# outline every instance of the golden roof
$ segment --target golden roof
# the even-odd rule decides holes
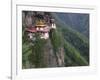
[[[42,27],[46,26],[45,23],[45,21],[43,20],[37,20],[36,23],[35,27],[36,26]]]

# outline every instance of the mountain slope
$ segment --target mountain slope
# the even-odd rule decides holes
[[[83,34],[87,37],[89,37],[89,14],[87,14],[81,13],[83,14],[77,13],[52,13],[52,14],[58,22],[63,23],[65,25],[67,25],[67,27],[70,27],[75,30]]]

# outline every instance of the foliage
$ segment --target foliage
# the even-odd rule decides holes
[[[53,45],[54,51],[57,51],[59,48],[60,47],[64,44],[61,42],[63,42],[61,38],[61,35],[57,30],[53,29],[50,31],[50,37],[52,45]]]
[[[82,66],[88,65],[88,63],[84,57],[82,56],[81,56],[80,52],[77,51],[72,45],[65,41],[65,42],[64,46],[66,55],[65,58],[66,61],[66,57],[67,55],[70,59],[71,61],[72,59],[72,64],[70,65],[73,65],[73,61],[75,65],[80,65],[80,66],[84,65]]]

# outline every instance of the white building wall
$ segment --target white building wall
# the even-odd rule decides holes
[[[54,29],[56,29],[56,24],[52,24],[51,27]]]
[[[49,37],[48,31],[47,33],[45,33],[41,35],[41,39],[48,39]]]

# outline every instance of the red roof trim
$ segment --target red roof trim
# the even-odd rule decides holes
[[[37,32],[36,29],[31,27],[32,28],[26,28],[26,31],[31,32]]]

